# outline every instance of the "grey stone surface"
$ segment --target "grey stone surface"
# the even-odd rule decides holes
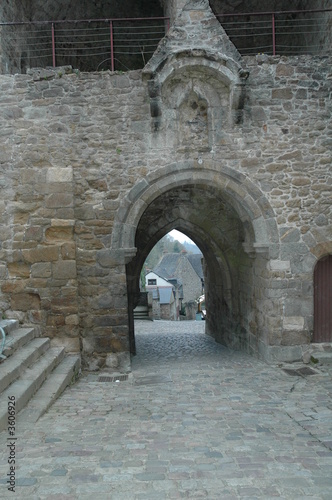
[[[1,273],[0,308],[7,316],[40,325],[44,334],[68,349],[82,350],[84,365],[94,370],[108,364],[121,366],[121,354],[131,351],[133,312],[142,264],[154,244],[171,229],[178,228],[194,239],[204,254],[207,303],[207,332],[225,344],[257,354],[279,349],[278,360],[302,353],[302,346],[309,344],[313,328],[313,278],[316,261],[332,252],[331,189],[331,56],[300,55],[292,57],[261,55],[241,58],[210,10],[207,1],[189,1],[145,69],[126,72],[76,72],[67,67],[0,76],[0,168],[5,174],[0,182]],[[7,2],[0,12],[13,17],[19,12],[18,2]],[[302,330],[287,329],[287,317],[301,317]],[[169,11],[175,15],[185,2],[169,2]],[[66,13],[77,12],[73,4]]]
[[[47,413],[32,428],[18,417],[16,456],[17,472],[16,495],[8,491],[4,479],[0,481],[0,498],[27,498],[32,500],[107,498],[114,500],[197,498],[212,500],[257,498],[261,499],[274,498],[292,499],[298,498],[329,499],[332,494],[330,474],[332,463],[331,369],[315,368],[316,375],[291,377],[282,370],[288,365],[268,365],[245,354],[232,351],[216,343],[203,333],[203,322],[143,322],[136,323],[137,355],[133,362],[133,372],[126,381],[115,383],[98,383],[98,374],[87,373],[64,393]],[[1,478],[9,472],[6,457],[7,435],[4,431],[0,436],[0,445],[4,453],[0,464]]]

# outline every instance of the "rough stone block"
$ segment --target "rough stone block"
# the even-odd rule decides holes
[[[98,250],[96,257],[96,261],[103,267],[111,267],[115,265],[115,266],[119,264],[119,260],[116,255],[116,258],[115,255],[115,251],[107,250],[100,250],[99,252]],[[124,261],[123,252],[119,251],[116,253],[119,254],[121,260]]]
[[[69,353],[79,353],[80,351],[80,340],[81,339],[72,337],[73,338],[63,337],[59,337],[57,336],[52,338],[51,342],[51,346],[54,347],[64,347],[66,352]]]
[[[107,309],[112,308],[117,309],[126,308],[127,306],[127,297],[125,296],[117,296],[111,295],[109,292],[109,294],[99,297],[98,302],[98,307],[101,309]]]
[[[302,360],[302,348],[300,345],[284,346],[267,346],[260,342],[259,345],[259,352],[262,357],[265,361],[270,363],[281,362],[294,362]]]
[[[293,177],[291,181],[293,185],[297,187],[306,186],[311,184],[311,180],[309,177],[305,176],[296,176],[298,177]]]
[[[24,278],[29,278],[30,276],[30,265],[27,264],[23,262],[16,262],[12,263],[8,263],[8,269],[9,277],[11,278],[15,278],[19,277]]]
[[[67,227],[62,226],[58,227],[51,227],[45,230],[45,238],[48,240],[52,241],[61,240],[59,241],[65,240],[69,240],[73,238],[73,227]]]
[[[76,314],[78,308],[77,303],[75,297],[61,297],[57,298],[53,298],[51,301],[50,308],[53,314],[65,314],[67,315]],[[65,284],[67,282],[64,282],[64,286]]]
[[[96,218],[95,210],[94,210],[92,206],[88,205],[86,205],[83,207],[75,208],[75,217],[79,220],[91,220]]]
[[[61,256],[63,260],[74,260],[76,256],[76,246],[74,242],[69,242],[61,245]]]
[[[61,227],[74,227],[75,225],[75,220],[73,219],[51,219],[51,226],[60,228]]]
[[[286,242],[296,242],[300,240],[301,235],[299,229],[294,227],[288,228],[290,227],[286,228],[281,228],[280,231],[280,237],[281,241]]]
[[[294,74],[294,68],[292,65],[283,63],[279,63],[276,68],[276,76],[290,76]]]
[[[94,343],[93,339],[89,337],[86,337],[82,339],[82,344],[83,352],[87,354],[88,355],[92,354],[94,351]]]
[[[284,311],[285,315],[292,317],[306,317],[308,320],[308,316],[311,316],[312,314],[313,303],[312,296],[308,296],[300,292],[294,297],[294,291],[290,288],[289,294],[286,301],[285,300]],[[300,286],[299,282],[296,283]]]
[[[108,355],[107,353],[106,359],[105,366],[114,370],[118,368],[119,364],[119,362],[118,355],[115,353],[109,353]]]
[[[75,326],[79,325],[79,316],[76,314],[72,315],[69,315],[65,317],[65,324],[67,325],[71,325]]]
[[[304,318],[299,316],[293,316],[291,317],[284,317],[283,326],[285,330],[293,331],[302,331],[304,327]]]
[[[286,346],[299,345],[308,344],[310,341],[310,336],[308,332],[304,330],[287,330],[285,331],[284,331],[282,336],[281,345]]]
[[[52,272],[51,268],[51,264],[50,262],[46,262],[44,263],[36,263],[31,266],[31,277],[36,278],[47,278],[51,277]]]
[[[12,295],[11,300],[11,307],[13,310],[24,311],[28,311],[32,309],[36,310],[40,309],[40,298],[38,294],[30,293],[18,293],[20,294],[16,294]]]
[[[72,194],[68,193],[64,193],[58,192],[60,193],[53,193],[48,196],[45,202],[46,209],[47,208],[58,208],[69,207],[73,206],[73,198]]]
[[[61,327],[65,325],[65,319],[63,315],[61,314],[54,315],[50,314],[49,314],[47,318],[47,326],[50,326]]]
[[[73,178],[73,171],[72,167],[62,168],[58,168],[52,167],[47,169],[47,182],[56,182],[63,183],[72,182]]]
[[[268,264],[268,268],[272,271],[290,271],[291,267],[290,262],[289,260],[284,261],[278,260],[270,260]]]
[[[72,279],[76,278],[77,273],[76,270],[76,261],[74,260],[66,260],[62,261],[58,261],[52,264],[52,272],[53,278],[58,279]]]
[[[289,88],[281,88],[277,89],[273,89],[272,92],[272,99],[283,99],[281,100],[288,99],[286,100],[294,98],[293,97],[293,93],[291,89]]]
[[[37,246],[39,247],[27,250],[22,251],[23,258],[28,262],[32,263],[43,262],[50,262],[58,260],[59,256],[59,246]]]
[[[26,242],[27,241],[36,241],[40,242],[42,240],[43,234],[43,230],[41,226],[31,226],[26,229],[24,238]]]

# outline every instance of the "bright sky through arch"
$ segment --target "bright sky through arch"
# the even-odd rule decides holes
[[[175,230],[173,230],[167,234],[169,234],[171,236],[176,240],[178,240],[180,243],[184,243],[182,242],[186,241],[190,243],[195,244],[192,240],[185,235],[179,231]]]

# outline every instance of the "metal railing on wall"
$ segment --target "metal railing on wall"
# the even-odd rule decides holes
[[[18,68],[56,66],[70,65],[82,71],[119,70],[123,71],[142,68],[157,48],[158,44],[169,28],[169,18],[165,17],[145,18],[98,19],[80,20],[0,23],[1,56]],[[317,10],[239,13],[235,14],[216,14],[229,37],[242,55],[254,55],[258,53],[288,55],[329,53],[331,45],[325,41],[331,38],[331,16],[327,15],[332,9],[321,9]]]
[[[309,10],[276,11],[229,14],[220,14],[216,15],[229,37],[242,55],[254,55],[258,53],[265,53],[271,55],[283,55],[318,54],[331,52],[331,43],[326,43],[331,34],[332,9],[313,9]],[[328,22],[326,15],[329,11],[331,15]]]
[[[169,28],[169,17],[154,17],[152,18],[96,19],[82,20],[50,21],[41,22],[1,23],[2,54],[7,54],[14,58],[19,56],[25,59],[25,64],[29,66],[57,66],[70,65],[83,71],[95,71],[107,69],[114,70],[129,70],[143,67],[157,48],[158,44]]]

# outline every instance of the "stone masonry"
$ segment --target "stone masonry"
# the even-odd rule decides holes
[[[331,56],[274,57],[263,55],[241,58],[204,0],[188,1],[144,70],[125,73],[81,73],[69,67],[30,70],[26,75],[0,75],[1,198],[0,309],[8,317],[39,324],[55,345],[65,345],[68,351],[81,351],[84,363],[90,370],[105,367],[123,371],[129,370],[129,353],[135,351],[133,310],[137,301],[140,270],[147,255],[163,234],[176,227],[197,242],[205,257],[205,284],[207,311],[206,332],[222,343],[244,350],[268,360],[297,360],[309,348],[313,331],[313,273],[318,259],[332,253],[331,181]]]

